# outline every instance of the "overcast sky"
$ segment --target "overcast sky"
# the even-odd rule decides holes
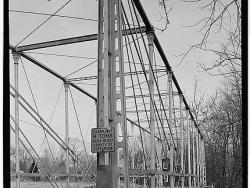
[[[198,81],[199,93],[205,92],[206,96],[211,96],[214,92],[221,82],[221,78],[210,76],[201,70],[197,64],[211,61],[215,58],[210,54],[206,54],[198,51],[192,53],[179,65],[180,58],[176,56],[184,53],[193,44],[197,43],[201,37],[197,29],[183,27],[193,24],[205,15],[205,14],[192,4],[184,3],[178,0],[171,0],[168,5],[172,8],[169,18],[170,23],[164,33],[156,29],[156,33],[181,88],[184,93],[185,97],[188,101],[193,97],[195,77]],[[46,41],[97,33],[97,19],[98,13],[97,9],[98,1],[94,0],[72,0],[69,4],[62,9],[58,14],[82,18],[94,19],[88,20],[53,17],[21,43],[20,46],[23,45]],[[38,106],[39,112],[46,121],[49,122],[61,90],[62,89],[58,104],[50,124],[63,139],[65,134],[64,125],[64,92],[63,83],[48,73],[22,58],[23,63]],[[95,60],[97,56],[97,41],[50,48],[30,51],[28,54],[64,76],[85,65]],[[20,1],[16,0],[10,0],[10,31],[10,43],[15,46],[25,37],[39,25],[49,17],[45,16],[20,13],[12,11],[28,11],[52,14],[61,7],[67,1],[63,0],[24,0]],[[90,143],[90,129],[96,127],[95,102],[72,88],[72,92],[77,110],[81,127],[83,131],[84,138]],[[20,126],[27,136],[34,144],[35,148],[40,149],[43,137],[43,130],[24,122],[27,122],[38,125],[21,109],[20,116]],[[163,27],[164,23],[160,20],[162,12],[156,0],[145,0],[141,2],[151,23],[157,28]],[[20,73],[20,84],[19,89],[21,94],[34,106],[34,105],[21,63],[19,67]],[[73,106],[69,97],[70,105],[70,137],[75,137],[80,138],[80,135]],[[96,75],[96,62],[94,64],[72,76],[73,77]],[[88,85],[80,85],[96,97],[96,89],[95,82],[88,82]],[[54,56],[50,55],[36,54],[38,53],[63,54],[71,56],[78,56],[78,58]],[[13,61],[11,56],[10,64],[11,84],[14,85],[13,78]],[[12,99],[11,106],[11,114],[14,115],[14,104]],[[14,138],[12,133],[11,140],[13,145]],[[90,59],[79,58],[83,57],[94,58]]]

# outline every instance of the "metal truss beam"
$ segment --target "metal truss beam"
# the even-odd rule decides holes
[[[98,76],[96,75],[91,75],[93,76],[81,77],[71,78],[70,81],[76,81],[89,80],[93,80],[98,78]],[[136,72],[126,72],[125,71],[124,76],[127,76],[139,74],[144,74],[144,72],[142,71],[138,71]],[[166,69],[157,69],[153,71],[155,72],[154,73],[166,72]],[[144,71],[147,73],[150,71]],[[119,73],[120,72],[116,73],[119,74]]]
[[[129,110],[125,112],[130,113],[138,113],[136,112],[141,113],[150,112],[150,109],[145,109],[147,110],[143,109],[141,110]],[[158,109],[158,111],[163,111],[163,109]],[[177,108],[176,107],[176,109],[177,109]],[[175,117],[175,119],[176,119],[176,118]]]
[[[182,176],[187,177],[189,176],[194,177],[198,177],[198,175],[189,174],[175,173],[171,173],[167,171],[151,170],[133,169],[129,169],[129,175],[136,175],[140,176],[146,175],[150,176],[155,175],[167,175]],[[20,176],[23,177],[67,177],[67,174],[65,173],[56,173],[52,174],[42,173],[20,173]],[[68,174],[68,176],[73,177],[85,177],[85,175],[83,174]],[[16,175],[15,173],[11,173],[11,177],[16,177]],[[120,171],[119,170],[119,174],[123,175],[124,174]],[[202,175],[201,177],[203,177]]]
[[[154,36],[154,43],[157,50],[169,72],[172,72],[172,79],[179,93],[179,94],[183,94],[183,93],[179,85],[175,76],[169,63],[164,52],[156,35],[154,31],[154,29],[149,20],[140,2],[140,0],[133,0],[133,2],[135,5],[146,27],[147,32],[152,32]],[[198,131],[201,136],[202,139],[203,137],[199,129],[197,124],[194,120],[194,118],[192,114],[189,106],[184,96],[183,97],[183,101],[187,110],[188,110],[192,120],[193,120],[195,125],[198,130]]]
[[[20,177],[64,177],[66,178],[67,176],[72,177],[83,177],[83,178],[87,175],[83,174],[75,174],[59,173],[50,174],[46,173],[20,173]],[[13,173],[12,172],[11,177],[16,177],[16,175],[17,174]]]
[[[28,60],[36,65],[41,68],[58,78],[64,82],[68,81],[61,75],[48,67],[32,57],[23,52],[17,52],[18,54]],[[69,82],[69,86],[70,85],[79,91],[83,93],[89,97],[96,102],[97,102],[97,98],[86,91],[73,83]],[[128,121],[144,131],[150,134],[150,132],[142,127],[132,120],[128,118],[127,117],[127,121]],[[16,52],[14,47],[11,45],[9,45],[9,49],[15,52]],[[159,141],[161,139],[155,136]]]
[[[98,39],[98,34],[91,34],[89,35],[88,35],[76,37],[69,38],[56,40],[44,42],[32,44],[21,46],[16,48],[15,51],[18,52],[33,50],[38,49],[52,47],[63,45],[72,44],[74,43],[85,42],[96,40]],[[123,30],[122,33],[124,35],[130,34],[134,34],[140,32],[139,28],[134,28],[130,30]],[[146,27],[142,27],[142,32],[146,33]]]
[[[191,176],[194,177],[199,177],[196,175],[185,173],[186,174],[182,173],[172,172],[173,173],[166,171],[155,170],[151,170],[135,169],[129,169],[129,175],[134,175],[143,176],[148,175],[146,176],[162,175],[171,175],[176,177],[180,176],[178,177],[184,177],[182,176],[187,177]],[[119,173],[121,175],[123,174],[120,168]]]
[[[67,82],[67,79],[58,73],[48,67],[32,57],[23,52],[17,52],[18,54],[31,62],[43,69],[50,73],[64,82]],[[69,82],[69,86],[70,85],[76,89],[80,91],[91,98],[96,101],[97,99],[92,95],[78,86],[73,83]],[[9,47],[12,51],[16,52],[14,47],[11,45],[9,45]]]

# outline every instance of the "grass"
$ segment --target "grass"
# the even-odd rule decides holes
[[[21,181],[20,184],[20,188],[52,188],[51,184],[48,182],[41,182],[25,181]],[[94,183],[86,183],[74,182],[70,182],[70,188],[94,188],[96,187],[92,184]],[[62,182],[57,181],[59,188],[66,188],[66,182]],[[16,185],[15,181],[11,181],[11,188],[16,188]],[[135,185],[135,188],[143,188],[143,185]],[[158,187],[157,185],[157,188],[169,188],[169,186],[162,186]],[[174,186],[177,188],[182,188],[179,186]],[[124,186],[122,183],[121,188],[124,188]],[[129,187],[133,187],[131,183]],[[185,188],[188,188],[186,185]]]
[[[20,188],[52,188],[52,185],[48,182],[41,182],[25,181],[21,181],[20,184]],[[91,188],[92,185],[93,187],[93,183],[86,183],[74,182],[70,182],[70,188]],[[66,188],[66,182],[57,182],[57,183],[60,188]],[[11,184],[11,188],[16,188],[16,182],[12,181]],[[53,186],[56,187],[57,187],[57,186]]]

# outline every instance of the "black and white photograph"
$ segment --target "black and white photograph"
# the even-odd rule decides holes
[[[7,16],[4,34],[5,53],[4,60],[4,81],[3,110],[4,118],[3,135],[4,139],[3,148],[4,187],[17,188],[245,188],[243,166],[247,166],[247,162],[243,161],[243,157],[248,157],[247,148],[243,146],[247,140],[247,117],[247,111],[243,106],[247,106],[247,100],[243,102],[243,79],[243,71],[247,71],[247,60],[242,60],[242,42],[248,41],[242,38],[242,14],[243,2],[239,0],[8,0],[4,10]]]

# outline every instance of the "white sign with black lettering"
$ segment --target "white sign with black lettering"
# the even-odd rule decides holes
[[[107,152],[111,152],[115,151],[115,129],[113,128],[92,128],[91,131],[91,152],[94,153]]]

